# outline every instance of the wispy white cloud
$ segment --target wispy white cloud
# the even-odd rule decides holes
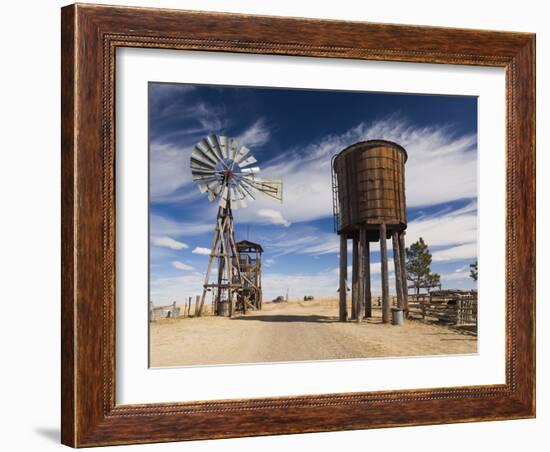
[[[260,118],[254,123],[246,129],[239,135],[235,137],[240,144],[246,146],[250,148],[258,148],[268,142],[270,137],[270,129],[263,118]],[[259,149],[255,149],[256,151]]]
[[[432,253],[432,262],[452,261],[469,259],[473,260],[477,258],[478,253],[477,247],[477,243],[469,243],[461,245],[441,250],[436,251]]]
[[[195,247],[192,251],[193,254],[206,255],[210,255],[211,250],[207,248],[203,247]]]
[[[282,225],[288,227],[292,224],[284,218],[280,211],[272,209],[259,209],[257,212],[260,217],[267,219],[269,223],[278,225]]]
[[[212,223],[184,222],[179,222],[160,215],[151,215],[150,219],[151,235],[154,236],[171,236],[175,237],[199,235],[206,232],[213,231],[214,227]]]
[[[149,187],[151,200],[154,202],[164,201],[175,194],[175,192],[183,186],[191,182],[191,174],[189,164],[189,156],[191,151],[191,147],[181,147],[170,144],[163,144],[153,142],[150,146],[150,156],[149,160],[150,168],[150,176]],[[194,195],[197,196],[198,192],[189,190],[188,193],[189,197]],[[180,197],[180,201],[186,199]]]
[[[152,111],[155,116],[160,119],[167,117],[171,117],[184,107],[186,112],[189,109],[182,103],[186,96],[197,89],[192,85],[165,83],[154,83],[150,85],[150,99]],[[167,100],[172,101],[177,96],[182,102],[167,102]]]
[[[164,121],[169,121],[186,122],[190,126],[185,129],[177,130],[173,130],[169,133],[163,133],[161,139],[165,142],[177,136],[187,135],[191,132],[200,133],[217,133],[224,127],[229,126],[230,118],[227,114],[225,105],[221,103],[214,104],[203,101],[198,101],[188,98],[187,94],[193,92],[196,88],[190,86],[182,87],[177,91],[170,93],[170,88],[165,85],[164,86],[168,88],[160,87],[161,95],[157,96],[156,91],[160,91],[155,86],[155,93],[152,97],[152,119],[156,124],[160,124]],[[166,102],[166,97],[171,97],[170,102]]]
[[[180,250],[188,247],[188,245],[182,242],[173,239],[169,237],[163,236],[165,237],[152,237],[151,242],[154,246],[158,246],[175,250]]]
[[[292,253],[307,254],[312,254],[316,255],[339,251],[339,242],[337,234],[322,232],[312,227],[304,227],[300,225],[291,226],[263,237],[262,242],[272,255],[276,257]]]
[[[407,230],[406,239],[408,245],[422,237],[430,247],[439,248],[431,252],[433,262],[440,262],[473,259],[477,258],[477,202],[473,201],[463,208],[443,213],[436,213],[429,216],[422,217],[410,223]]]
[[[470,279],[470,274],[469,270],[467,271],[458,269],[453,272],[449,272],[441,274],[441,279],[443,283],[447,282],[448,281],[453,281],[468,280],[469,277]]]
[[[477,202],[473,201],[464,207],[453,211],[437,212],[428,216],[424,216],[410,222],[408,226],[406,235],[408,244],[418,240],[419,237],[423,237],[430,246],[445,246],[472,243],[475,243],[477,239]]]
[[[172,266],[177,269],[180,270],[190,271],[194,269],[194,267],[188,264],[178,261],[172,261]]]

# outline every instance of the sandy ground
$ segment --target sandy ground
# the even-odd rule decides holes
[[[475,336],[459,332],[448,327],[410,320],[400,327],[381,323],[380,310],[374,309],[374,318],[360,324],[354,322],[338,323],[338,302],[335,298],[305,302],[265,303],[262,311],[249,313],[232,319],[207,315],[200,318],[180,318],[163,320],[150,323],[150,367],[293,361],[297,361],[376,357],[406,356],[475,353],[477,349],[477,340]]]

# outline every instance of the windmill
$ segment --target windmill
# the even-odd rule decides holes
[[[198,142],[191,153],[190,164],[193,179],[201,193],[206,194],[209,201],[218,203],[216,220],[209,261],[199,305],[198,315],[201,315],[207,291],[213,291],[212,311],[217,314],[222,314],[222,306],[227,307],[229,316],[235,315],[235,302],[239,304],[245,313],[248,306],[255,310],[258,306],[250,303],[242,288],[253,283],[241,272],[233,219],[233,209],[244,208],[254,200],[258,192],[276,199],[282,202],[282,180],[263,180],[258,175],[260,168],[252,165],[257,161],[246,146],[240,147],[236,139],[223,136],[211,135]],[[217,259],[217,280],[211,284],[210,279],[213,264]]]

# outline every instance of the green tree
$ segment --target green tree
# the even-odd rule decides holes
[[[474,263],[470,264],[470,276],[476,283],[478,280],[478,262],[477,259]]]
[[[432,261],[432,256],[427,245],[421,236],[417,242],[413,243],[410,247],[406,249],[406,253],[407,261],[406,265],[407,273],[407,280],[412,282],[412,286],[418,295],[421,288],[429,289],[440,286],[440,275],[436,273],[432,273],[430,268]]]

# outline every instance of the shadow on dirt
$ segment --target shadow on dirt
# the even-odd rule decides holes
[[[292,322],[313,323],[333,323],[339,320],[335,317],[316,315],[290,315],[278,314],[276,315],[247,315],[233,318],[232,320],[243,321],[252,321],[273,322],[294,323]]]

